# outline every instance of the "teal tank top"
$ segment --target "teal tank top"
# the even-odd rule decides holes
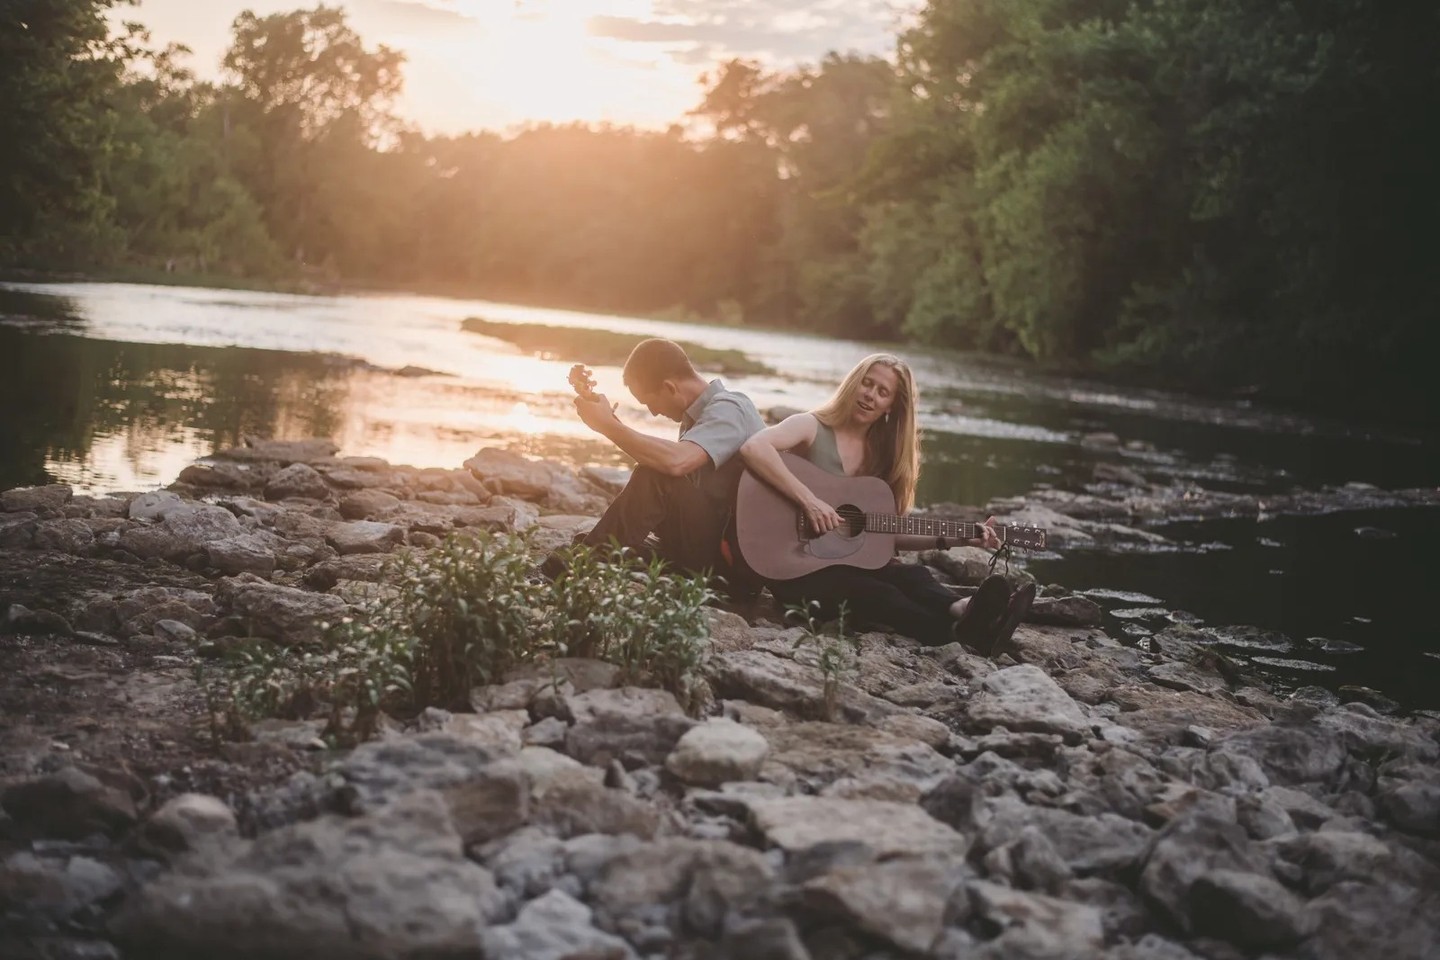
[[[827,472],[843,476],[846,472],[841,458],[833,429],[825,424],[817,421],[816,437],[805,454],[806,459]]]

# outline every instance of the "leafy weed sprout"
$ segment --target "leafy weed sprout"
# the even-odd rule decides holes
[[[841,682],[858,668],[858,638],[846,635],[847,604],[841,603],[834,624],[834,634],[827,632],[827,625],[819,621],[820,607],[819,602],[811,601],[806,605],[791,605],[786,608],[786,618],[796,623],[803,629],[793,646],[798,649],[802,644],[810,644],[819,648],[817,663],[824,679],[822,692],[823,700],[823,718],[827,721],[834,721]]]
[[[253,640],[233,652],[222,670],[197,674],[207,705],[214,739],[243,737],[250,721],[262,717],[305,718],[325,716],[327,737],[346,743],[370,737],[384,712],[406,714],[431,706],[466,710],[473,687],[498,682],[517,665],[561,657],[591,657],[620,665],[625,682],[664,687],[693,713],[703,704],[699,676],[709,631],[703,608],[714,596],[704,581],[676,575],[657,562],[647,565],[625,552],[605,557],[583,544],[562,550],[570,572],[553,584],[533,576],[528,541],[520,536],[484,532],[453,536],[430,552],[402,555],[387,565],[384,582],[394,588],[365,603],[359,615],[326,626],[318,646],[291,650],[266,640]]]

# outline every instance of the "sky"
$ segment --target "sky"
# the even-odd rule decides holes
[[[830,50],[890,55],[902,20],[920,6],[921,0],[342,0],[329,5],[345,7],[351,25],[370,47],[383,43],[406,54],[405,91],[395,106],[399,114],[429,134],[510,129],[530,121],[607,123],[662,129],[700,102],[700,76],[731,57],[753,58],[775,69],[817,62]],[[247,8],[261,15],[314,6],[317,0],[142,0],[137,5],[117,8],[112,18],[143,23],[156,43],[182,42],[195,53],[188,64],[203,78],[217,79],[232,20]]]

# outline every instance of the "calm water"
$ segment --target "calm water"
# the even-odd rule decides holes
[[[349,454],[380,456],[397,463],[454,466],[482,446],[495,444],[576,462],[619,463],[616,451],[575,421],[565,378],[570,362],[523,355],[502,342],[459,330],[463,317],[609,329],[741,350],[786,375],[730,379],[764,407],[817,405],[869,345],[726,327],[710,327],[416,296],[324,297],[115,284],[0,285],[0,488],[59,480],[88,491],[139,490],[166,484],[190,461],[252,435],[288,438],[329,435]],[[925,446],[920,502],[980,503],[1045,484],[1080,490],[1098,461],[1125,463],[1157,481],[1192,480],[1216,489],[1262,492],[1363,480],[1387,488],[1440,483],[1434,438],[1374,425],[1322,421],[1250,406],[1022,373],[1008,366],[961,355],[901,350],[920,379]],[[1263,667],[1287,683],[1366,684],[1414,706],[1440,706],[1440,638],[1413,603],[1435,566],[1426,549],[1440,529],[1440,510],[1170,525],[1160,531],[1189,547],[1164,554],[1078,551],[1031,565],[1042,580],[1098,591],[1117,636],[1163,627],[1157,608],[1183,610],[1212,624],[1248,624],[1289,635],[1295,646],[1246,639]],[[596,379],[635,427],[671,436],[675,425],[647,417],[621,388],[619,369],[601,367]],[[1144,452],[1098,451],[1082,447],[1080,437],[1099,430],[1150,445]]]

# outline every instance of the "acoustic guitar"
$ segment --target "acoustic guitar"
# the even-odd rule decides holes
[[[789,580],[832,565],[845,565],[866,569],[879,569],[894,557],[896,535],[973,539],[982,536],[981,523],[897,515],[894,493],[884,480],[874,477],[849,477],[832,474],[793,454],[781,453],[782,458],[795,476],[823,501],[835,506],[844,523],[835,530],[817,536],[796,503],[747,470],[740,479],[736,508],[736,540],[740,553],[751,571],[768,580]],[[997,524],[993,527],[1003,543],[1013,547],[1044,549],[1047,531],[1035,527]]]

